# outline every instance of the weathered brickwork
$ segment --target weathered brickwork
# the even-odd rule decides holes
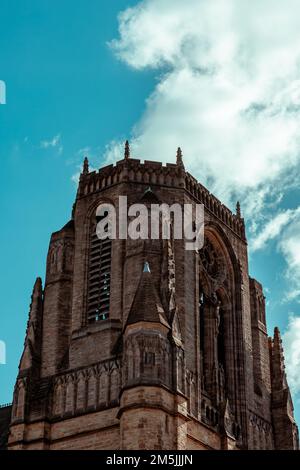
[[[9,430],[9,426],[11,418],[11,405],[7,404],[0,407],[0,450],[3,450],[7,448]]]
[[[279,331],[275,331],[274,339],[268,339],[262,286],[249,276],[246,234],[239,204],[235,215],[185,170],[180,149],[175,163],[164,166],[160,163],[132,159],[127,144],[124,160],[91,173],[85,159],[70,223],[52,235],[49,247],[45,285],[38,279],[34,286],[24,349],[14,392],[8,448],[13,449],[248,449],[298,449],[298,431],[293,415],[293,407],[284,369],[284,360]],[[119,196],[127,196],[129,205],[143,202],[148,208],[152,204],[203,204],[205,208],[205,243],[201,251],[187,251],[184,240],[113,240],[109,249],[99,245],[94,235],[97,208],[100,203],[111,203],[118,209]],[[89,314],[98,301],[99,307]]]

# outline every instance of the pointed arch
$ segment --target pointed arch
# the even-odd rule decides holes
[[[200,329],[200,342],[202,381],[204,388],[209,394],[216,406],[228,398],[234,411],[238,409],[236,385],[241,378],[239,374],[239,367],[242,351],[241,343],[242,339],[241,322],[240,316],[241,312],[241,275],[239,263],[233,249],[232,245],[223,229],[218,225],[212,222],[206,225],[205,230],[203,253],[199,252],[200,267],[199,272],[200,297],[199,301]]]
[[[86,215],[87,220],[85,225],[87,228],[86,238],[87,254],[86,291],[86,315],[84,323],[92,323],[105,320],[109,317],[110,303],[111,267],[112,249],[112,240],[108,238],[104,240],[99,239],[96,232],[96,228],[98,221],[96,214],[97,207],[101,204],[109,204],[113,206],[112,200],[100,197],[92,203]]]

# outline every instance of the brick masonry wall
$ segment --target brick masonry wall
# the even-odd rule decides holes
[[[41,355],[30,362],[29,369],[20,371],[14,398],[14,408],[10,439],[10,448],[88,449],[131,449],[144,448],[163,449],[254,448],[274,446],[271,406],[270,368],[265,330],[252,320],[247,248],[243,219],[238,215],[233,214],[180,166],[170,164],[165,167],[156,162],[141,162],[131,159],[81,176],[78,192],[73,212],[73,220],[60,231],[52,235],[47,261],[47,273],[43,299]],[[226,283],[220,289],[227,298],[225,347],[226,351],[227,397],[230,403],[219,403],[204,390],[200,356],[199,278],[200,274],[200,258],[198,253],[185,250],[185,240],[175,240],[174,244],[177,333],[180,337],[180,346],[175,346],[173,317],[168,310],[165,279],[162,271],[166,257],[163,241],[117,240],[112,241],[111,288],[109,319],[92,325],[87,322],[87,304],[90,233],[97,206],[104,201],[117,206],[119,195],[128,195],[128,204],[141,202],[149,186],[157,201],[168,204],[203,203],[205,207],[205,234],[220,255],[226,275]],[[145,262],[149,261],[153,284],[164,305],[166,317],[170,323],[170,331],[159,345],[168,355],[168,377],[158,383],[157,367],[148,382],[130,387],[125,373],[126,355],[125,327]],[[150,323],[142,328],[140,344],[152,344],[148,336],[156,331]],[[263,390],[261,396],[255,392],[255,370],[261,373]],[[285,417],[281,409],[277,414],[279,423],[284,423]],[[164,349],[163,341],[170,341],[169,346]],[[144,361],[142,350],[138,359]],[[238,426],[241,432],[234,434]]]

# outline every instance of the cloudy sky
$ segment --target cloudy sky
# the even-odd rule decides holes
[[[1,233],[1,299],[0,338],[7,342],[8,365],[0,367],[1,384],[0,401],[9,401],[24,333],[31,287],[35,275],[43,275],[49,234],[63,224],[70,215],[79,167],[84,156],[88,154],[93,168],[120,158],[124,138],[130,138],[134,155],[146,159],[174,161],[177,146],[182,146],[186,168],[232,209],[239,198],[247,224],[251,274],[263,283],[267,301],[269,332],[278,324],[283,334],[287,369],[298,419],[300,423],[300,208],[299,200],[300,138],[300,4],[298,0],[157,0],[105,2],[76,0],[76,6],[69,0],[38,1],[2,0],[3,27],[0,32],[0,78],[7,84],[7,104],[0,107],[1,209],[4,224]]]

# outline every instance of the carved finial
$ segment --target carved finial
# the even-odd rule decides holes
[[[277,340],[279,344],[281,341],[281,337],[279,328],[276,326],[274,329],[274,339],[276,342]]]
[[[146,261],[144,264],[143,272],[145,273],[149,273],[151,272],[150,269],[149,263]]]
[[[272,386],[274,390],[281,390],[287,387],[287,382],[285,370],[285,362],[283,349],[282,344],[281,335],[278,327],[275,327],[274,332],[274,336],[272,344]]]
[[[183,169],[184,169],[183,158],[182,151],[180,147],[178,147],[177,152],[176,162],[177,166]]]
[[[89,173],[89,164],[88,159],[89,158],[85,157],[83,165],[83,174],[85,175]]]
[[[34,321],[38,319],[39,311],[40,310],[37,306],[39,305],[40,299],[42,299],[42,279],[39,277],[37,277],[34,285],[33,288],[31,300],[31,304],[30,308],[29,319],[30,321]]]
[[[42,282],[41,278],[37,278],[34,285],[31,298],[31,301],[29,314],[23,352],[19,365],[19,371],[24,371],[29,369],[35,366],[34,357],[40,356],[41,352],[41,337],[42,325],[43,303],[43,297]]]
[[[126,139],[125,146],[124,158],[127,160],[130,158],[130,147],[128,139],[127,141]]]
[[[236,214],[238,218],[241,218],[241,208],[240,203],[241,202],[237,201],[236,208]]]

